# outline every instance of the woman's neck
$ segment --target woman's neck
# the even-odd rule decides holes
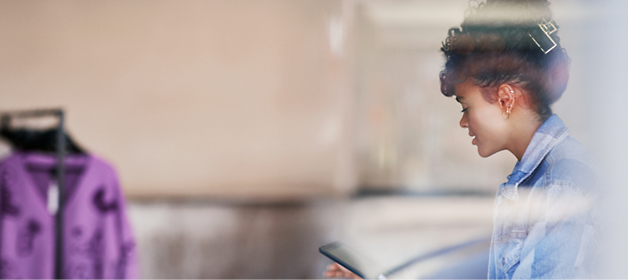
[[[542,121],[539,119],[538,115],[527,112],[522,112],[522,114],[518,115],[513,114],[511,119],[512,121],[512,131],[510,139],[511,144],[508,150],[516,157],[519,162],[521,161],[524,154],[538,128],[542,125]]]

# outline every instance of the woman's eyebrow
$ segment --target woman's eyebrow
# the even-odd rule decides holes
[[[455,98],[457,102],[461,103],[460,102],[462,101],[460,100],[464,98],[463,97],[457,96],[455,97],[457,98]]]

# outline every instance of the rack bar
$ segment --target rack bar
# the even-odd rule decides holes
[[[56,172],[58,192],[58,208],[55,216],[56,228],[56,232],[55,237],[56,241],[55,254],[55,279],[63,279],[64,255],[64,238],[63,234],[64,230],[63,225],[64,225],[63,216],[64,211],[65,177],[65,157],[66,145],[64,129],[64,112],[60,109],[57,113],[58,119],[58,124],[56,134],[57,139],[56,144],[56,151],[57,161]]]

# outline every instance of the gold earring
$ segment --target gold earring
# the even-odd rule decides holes
[[[506,111],[502,113],[502,118],[503,116],[504,120],[508,120],[510,118],[512,107],[512,105],[511,105],[507,107]]]

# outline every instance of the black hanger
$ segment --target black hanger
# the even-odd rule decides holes
[[[56,146],[57,138],[55,129],[38,130],[36,129],[24,129],[26,128],[15,129],[10,127],[10,117],[6,115],[2,117],[0,127],[0,136],[8,141],[9,144],[16,149],[24,151],[56,152]],[[86,154],[85,150],[78,145],[67,133],[64,133],[64,137],[66,144],[66,153],[71,154]]]

